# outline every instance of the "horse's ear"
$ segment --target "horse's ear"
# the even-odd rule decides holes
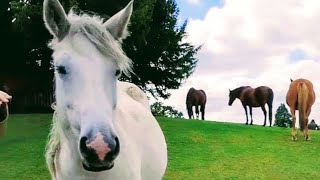
[[[127,6],[117,13],[107,20],[104,24],[105,27],[110,33],[114,38],[120,42],[124,39],[129,35],[129,32],[127,31],[127,27],[129,23],[130,18],[132,14],[133,8],[133,0],[129,2]]]
[[[230,92],[231,92],[230,88],[229,91]]]
[[[70,28],[70,24],[68,20],[65,12],[62,6],[59,2],[58,0],[44,0],[43,7],[43,17],[45,24],[45,25],[48,30],[53,36],[57,37],[60,42],[68,33]]]
[[[290,81],[292,82],[293,81],[290,77]]]

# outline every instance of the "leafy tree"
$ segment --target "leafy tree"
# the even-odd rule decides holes
[[[151,105],[151,110],[153,115],[155,116],[159,116],[175,118],[181,118],[183,117],[183,113],[176,110],[173,107],[169,106],[165,106],[163,103],[159,102],[155,102],[155,103]]]
[[[292,116],[288,111],[288,110],[283,103],[281,103],[276,112],[275,117],[275,122],[274,126],[285,127],[292,127],[292,122],[291,118]]]

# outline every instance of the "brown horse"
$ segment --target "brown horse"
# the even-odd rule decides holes
[[[286,98],[286,102],[290,108],[293,123],[292,126],[292,140],[297,140],[297,134],[295,126],[296,120],[295,111],[298,110],[299,112],[299,118],[300,130],[303,131],[305,140],[310,140],[310,138],[308,132],[307,123],[308,125],[308,118],[311,112],[311,108],[315,101],[315,93],[313,88],[313,84],[308,80],[304,79],[300,79],[294,80],[294,82],[291,78],[291,83],[288,90]]]
[[[202,116],[202,120],[204,120],[205,111],[205,107],[207,99],[206,94],[203,90],[195,90],[197,89],[193,88],[194,87],[190,88],[187,94],[186,100],[186,104],[187,110],[189,117],[189,119],[194,118],[193,111],[193,106],[195,106],[195,110],[197,118],[198,120],[199,116],[199,107],[200,105],[200,109]]]
[[[233,90],[229,90],[229,102],[228,104],[230,107],[237,97],[241,102],[245,110],[246,118],[246,126],[248,123],[247,106],[249,106],[250,115],[251,117],[251,121],[250,125],[252,125],[253,121],[252,114],[252,107],[261,107],[262,110],[264,114],[264,122],[263,127],[264,125],[265,127],[266,123],[267,112],[265,108],[265,104],[269,105],[268,106],[269,112],[269,121],[270,125],[268,126],[271,126],[272,122],[272,106],[274,95],[273,90],[270,88],[266,86],[262,86],[255,88],[253,88],[249,86],[242,86]]]

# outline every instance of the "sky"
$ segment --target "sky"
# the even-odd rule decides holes
[[[235,101],[232,106],[228,106],[229,90],[246,85],[256,87],[264,85],[272,88],[275,94],[273,106],[273,123],[275,113],[280,104],[285,102],[286,94],[290,83],[290,79],[305,78],[313,82],[317,98],[309,119],[315,119],[316,123],[320,123],[320,22],[320,0],[300,0],[223,0],[177,0],[178,6],[180,10],[179,21],[190,19],[186,30],[188,35],[184,40],[196,46],[204,43],[203,49],[196,55],[199,61],[194,73],[190,76],[178,90],[171,90],[171,97],[163,102],[174,107],[183,113],[187,117],[185,102],[187,91],[192,87],[206,91],[208,98],[206,109],[206,119],[216,121],[245,123],[245,115],[244,110],[239,100]],[[263,125],[263,111],[259,108],[253,108],[253,124]]]

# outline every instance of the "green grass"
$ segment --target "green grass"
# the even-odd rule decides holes
[[[285,129],[273,127],[250,126],[246,126],[242,124],[237,124],[191,120],[177,119],[157,118],[164,132],[168,144],[169,156],[168,168],[164,179],[182,180],[195,179],[199,180],[214,179],[242,179],[246,180],[255,179],[320,179],[318,151],[320,153],[320,131],[310,131],[312,140],[308,142],[303,140],[301,132],[299,132],[298,141],[293,143],[290,139],[290,129]],[[35,180],[40,179],[46,180],[50,179],[49,174],[46,168],[44,158],[44,149],[51,119],[51,115],[45,114],[32,114],[28,115],[11,115],[8,124],[8,133],[6,138],[0,140],[0,179]]]

